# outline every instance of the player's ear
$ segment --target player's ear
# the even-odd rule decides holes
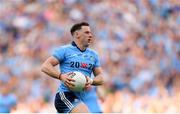
[[[79,38],[79,34],[78,31],[75,31],[74,36],[75,34],[75,38]]]

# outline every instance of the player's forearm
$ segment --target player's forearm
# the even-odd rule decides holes
[[[58,79],[59,79],[59,77],[60,73],[49,63],[44,63],[41,68],[41,71],[45,73],[51,77]]]
[[[102,75],[104,74],[100,74],[96,76],[93,80],[92,85],[95,85],[96,86],[104,84],[104,79]]]

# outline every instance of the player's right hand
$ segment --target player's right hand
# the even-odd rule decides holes
[[[75,86],[73,83],[75,80],[69,77],[69,73],[65,73],[67,74],[61,74],[60,79],[63,83],[64,81],[64,84],[70,89],[74,87],[72,86]]]

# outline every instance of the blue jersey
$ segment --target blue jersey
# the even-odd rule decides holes
[[[53,56],[57,59],[59,60],[60,66],[59,71],[60,69],[61,73],[66,73],[74,71],[78,71],[82,73],[86,76],[88,76],[92,78],[91,75],[95,67],[99,67],[100,66],[100,62],[98,56],[98,54],[93,50],[89,48],[88,47],[85,51],[81,51],[73,41],[72,44],[66,45],[58,48],[53,52]],[[95,110],[100,112],[100,110],[97,105],[93,105],[95,104],[99,104],[97,102],[96,88],[94,87],[87,91],[78,92],[74,92],[75,95],[87,105],[90,109],[91,110]],[[58,89],[58,92],[66,92],[70,91],[62,82]]]
[[[61,73],[66,73],[76,71],[78,71],[82,73],[86,76],[92,77],[91,76],[91,74],[94,67],[99,67],[100,65],[100,64],[97,53],[94,51],[88,48],[84,51],[82,51],[78,48],[74,42],[72,44],[66,45],[61,47],[57,49],[53,52],[53,56],[59,60],[60,65],[60,69]],[[71,91],[63,84],[62,83],[58,90],[61,91],[65,92],[66,91]]]

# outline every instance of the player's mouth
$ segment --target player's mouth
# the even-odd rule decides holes
[[[92,43],[92,39],[88,39],[88,43]]]

